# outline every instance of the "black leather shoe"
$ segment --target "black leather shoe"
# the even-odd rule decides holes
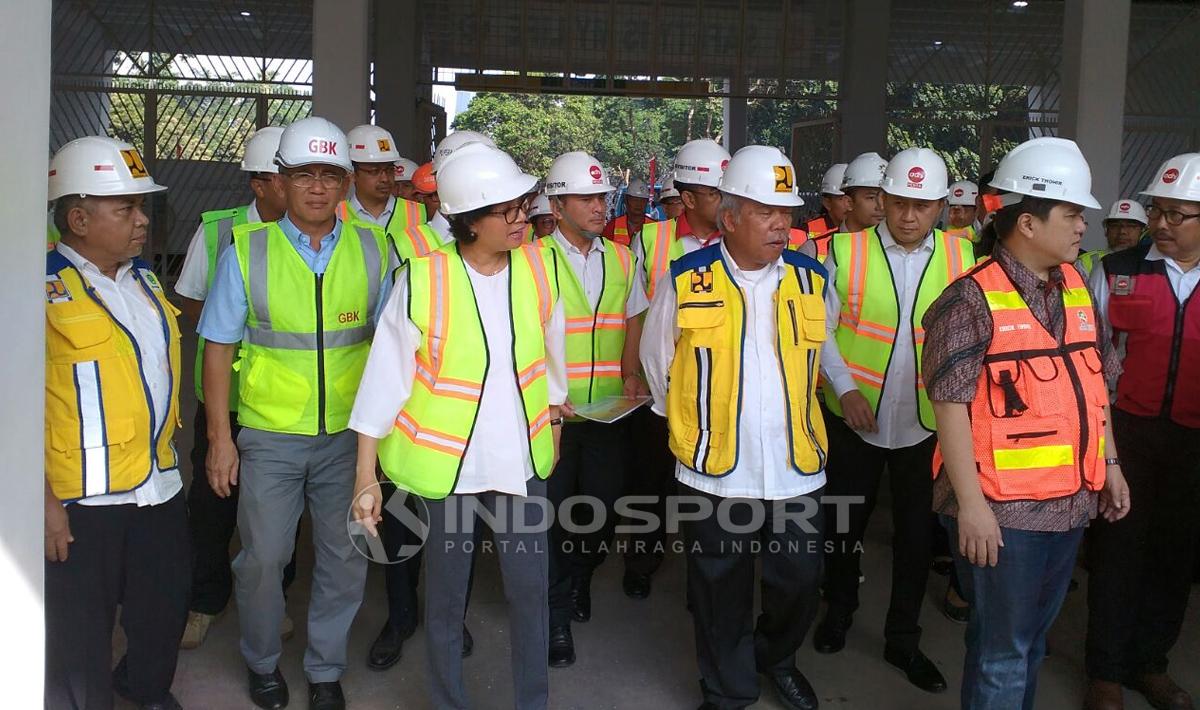
[[[553,627],[550,632],[549,647],[549,666],[556,668],[568,667],[574,664],[576,659],[572,634],[569,626]]]
[[[462,648],[461,655],[464,658],[469,657],[473,652],[474,643],[473,638],[467,626],[464,623],[463,628]]]
[[[624,575],[623,580],[623,589],[626,596],[635,599],[645,599],[650,595],[651,589],[651,576],[645,574],[630,572],[626,571]]]
[[[260,674],[248,669],[249,689],[250,697],[256,706],[265,710],[280,710],[289,704],[289,694],[286,680],[277,668],[270,674]]]
[[[831,654],[839,652],[844,648],[846,640],[846,634],[852,623],[852,617],[830,609],[815,631],[813,638],[813,646],[818,653]]]
[[[388,669],[397,663],[401,659],[403,643],[414,634],[415,629],[397,629],[386,623],[369,649],[367,664],[370,669],[380,671]]]
[[[333,682],[309,683],[309,704],[310,710],[345,710],[346,705],[340,682]]]
[[[132,696],[128,683],[126,658],[123,657],[112,673],[112,684],[114,692],[122,698],[136,705],[141,710],[182,710],[182,706],[169,691],[164,699],[156,702],[144,703],[138,703]]]
[[[590,580],[576,579],[572,583],[571,597],[572,601],[572,617],[574,621],[582,623],[589,621],[591,617]]]
[[[802,673],[795,669],[779,671],[771,671],[767,673],[779,696],[780,701],[784,706],[793,710],[816,710],[819,705],[818,697],[811,685]]]
[[[906,653],[890,649],[885,649],[884,659],[890,664],[904,672],[910,683],[922,690],[932,693],[941,693],[947,689],[947,684],[943,676],[930,659],[918,650],[911,653]]]

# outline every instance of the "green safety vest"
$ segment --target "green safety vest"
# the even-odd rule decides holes
[[[890,267],[876,227],[867,230],[854,233],[839,233],[833,236],[828,250],[836,262],[836,273],[831,276],[842,306],[834,340],[859,389],[877,414],[899,323],[899,303]],[[940,230],[934,230],[932,254],[918,286],[910,325],[915,349],[916,383],[920,425],[931,432],[936,430],[932,407],[927,396],[922,377],[922,356],[924,344],[924,330],[921,324],[926,311],[947,285],[975,264],[972,246],[969,240],[948,235]],[[836,415],[842,416],[840,401],[832,387],[825,387],[824,392],[826,406]]]
[[[248,221],[249,205],[231,209],[208,211],[201,215],[207,259],[207,290],[211,290],[215,277],[218,260],[228,246],[233,243],[233,228]],[[203,355],[206,340],[199,336],[194,366],[194,384],[197,400],[203,404],[204,398],[202,389]],[[235,370],[231,375],[229,403],[230,411],[237,411],[238,397],[238,375]]]
[[[639,236],[642,253],[641,268],[643,281],[648,298],[652,299],[657,284],[668,271],[671,262],[683,256],[684,252],[683,244],[677,237],[677,219],[671,219],[658,222],[647,223],[643,227]]]
[[[581,279],[570,266],[566,252],[552,234],[541,239],[539,243],[553,250],[566,275],[559,277],[563,294],[566,323],[566,351],[569,401],[574,404],[589,403],[622,393],[623,383],[621,364],[625,341],[626,305],[633,286],[632,269],[632,255],[628,248],[611,241],[603,242],[604,283],[597,307],[593,309]]]
[[[388,233],[388,237],[399,262],[404,263],[416,257],[425,256],[438,249],[450,240],[444,240],[439,232],[427,223],[415,224],[398,233]]]
[[[422,334],[415,357],[416,365],[412,393],[396,419],[393,431],[380,442],[378,457],[383,470],[397,486],[426,498],[443,499],[454,491],[475,427],[490,361],[489,348],[472,285],[456,242],[409,261],[398,277],[408,279],[408,317]],[[559,297],[553,251],[534,245],[526,245],[510,251],[510,298],[513,366],[512,375],[519,387],[531,461],[536,475],[543,480],[551,474],[554,457],[553,432],[550,423],[545,331]]]
[[[1084,269],[1086,273],[1090,275],[1095,265],[1099,263],[1102,258],[1112,251],[1108,249],[1097,250],[1081,253],[1078,258],[1081,265]]]
[[[428,221],[424,204],[396,196],[392,214],[387,225],[383,229],[389,235],[395,236],[402,233],[411,226],[424,224]],[[346,199],[339,203],[337,214],[342,221],[356,220],[374,224],[374,222],[365,218],[354,209],[350,200]]]
[[[342,222],[341,233],[324,274],[314,274],[277,223],[252,223],[234,228],[234,244],[248,301],[247,328],[236,367],[240,371],[239,422],[244,426],[272,432],[312,435],[345,431],[374,331],[374,316],[384,278],[388,276],[385,235],[379,228],[357,222]]]

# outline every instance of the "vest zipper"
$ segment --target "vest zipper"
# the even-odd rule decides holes
[[[790,316],[793,335],[794,337],[794,345],[799,346],[798,324],[794,301],[790,300],[788,302],[788,308]]]
[[[1187,300],[1180,304],[1176,298],[1176,307],[1171,350],[1168,367],[1167,378],[1160,415],[1166,418],[1170,418],[1175,387],[1175,383],[1182,346],[1182,340],[1185,317],[1188,303],[1191,299],[1190,295]]]
[[[318,392],[318,433],[322,434],[326,432],[325,421],[326,400],[325,379],[324,344],[323,305],[323,274],[314,274],[315,280],[316,332],[316,349]]]

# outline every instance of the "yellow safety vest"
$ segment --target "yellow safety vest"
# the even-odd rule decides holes
[[[966,239],[972,243],[977,243],[979,240],[979,236],[973,225],[967,225],[966,227],[958,228],[950,228],[943,231],[948,236]]]
[[[621,368],[626,326],[626,305],[633,286],[632,255],[628,248],[611,241],[603,242],[604,283],[598,304],[594,310],[582,282],[569,264],[566,252],[552,234],[541,239],[539,243],[553,250],[562,271],[559,276],[564,302],[566,321],[566,349],[569,401],[574,404],[589,403],[622,393],[623,381]]]
[[[418,225],[412,225],[398,234],[389,233],[388,237],[399,262],[403,263],[417,257],[423,257],[438,249],[450,240],[444,240],[441,234],[426,222]]]
[[[699,473],[712,476],[726,476],[738,463],[743,379],[758,374],[743,372],[746,310],[745,295],[732,279],[717,244],[692,253],[671,264],[676,296],[676,324],[680,332],[670,370],[667,400],[670,449],[682,464]],[[797,252],[784,250],[782,257],[786,268],[776,296],[778,354],[787,405],[789,460],[794,471],[803,475],[815,475],[825,469],[827,438],[816,396],[820,347],[826,338],[824,297],[825,271],[816,260]]]
[[[456,242],[410,261],[399,277],[408,279],[408,316],[422,334],[416,357],[416,372],[411,395],[395,421],[394,430],[380,442],[379,459],[384,472],[400,487],[426,498],[442,499],[454,491],[474,430],[490,361],[487,341],[473,289]],[[553,251],[532,244],[510,251],[510,301],[514,364],[512,376],[519,386],[531,460],[537,477],[544,479],[551,474],[554,455],[553,433],[550,424],[545,331],[559,297]]]
[[[161,470],[172,470],[179,464],[172,440],[179,424],[180,333],[176,317],[180,312],[171,305],[147,262],[134,258],[131,272],[158,310],[169,359],[170,395],[166,421],[156,421],[145,367],[159,367],[161,363],[145,363],[131,332],[115,318],[84,277],[65,256],[55,250],[47,254],[46,285],[45,474],[56,497],[65,502],[98,495],[131,491],[147,481],[155,465]]]
[[[253,223],[234,228],[234,243],[248,302],[247,326],[237,366],[240,372],[239,421],[243,426],[272,432],[312,435],[345,431],[374,331],[374,316],[384,278],[388,277],[385,234],[377,227],[360,222],[343,222],[340,235],[324,274],[314,274],[277,223]]]
[[[383,228],[386,233],[393,236],[401,234],[408,228],[415,225],[424,224],[428,221],[424,204],[400,197],[396,197],[392,214],[387,225]],[[374,222],[366,218],[353,208],[349,198],[338,204],[337,215],[343,222],[354,220],[374,224]]]
[[[1096,264],[1100,262],[1102,258],[1112,251],[1108,249],[1097,250],[1081,253],[1078,258],[1079,262],[1089,276]]]
[[[644,224],[639,237],[641,243],[642,257],[641,264],[643,281],[648,298],[652,299],[657,285],[663,275],[667,273],[671,262],[683,256],[684,250],[682,242],[677,237],[677,218]]]
[[[833,277],[841,305],[835,340],[860,392],[864,395],[877,415],[881,396],[899,325],[899,309],[898,298],[890,267],[876,227],[860,232],[835,234],[828,249],[835,260],[837,270]],[[924,344],[924,330],[921,324],[926,311],[947,285],[976,263],[970,241],[933,230],[933,252],[918,285],[910,324],[915,351],[916,387],[920,424],[928,431],[936,431],[932,407],[926,394],[922,374],[922,356]],[[826,406],[837,416],[842,416],[840,401],[831,387],[824,392]]]
[[[234,227],[247,223],[249,206],[242,206],[237,208],[205,212],[200,216],[204,232],[207,261],[207,290],[211,290],[219,258],[232,243]],[[204,345],[206,341],[203,337],[198,337],[198,341],[194,366],[194,384],[197,401],[204,403],[202,383]],[[229,411],[237,411],[238,397],[238,374],[234,370],[231,375],[229,402]]]

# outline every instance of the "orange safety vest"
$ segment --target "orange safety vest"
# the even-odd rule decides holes
[[[798,228],[790,228],[789,239],[787,248],[795,250],[803,246],[808,240],[808,235],[805,230]]]
[[[1097,341],[1097,320],[1091,297],[1081,276],[1072,267],[1064,267],[1064,331],[1062,344],[1037,320],[998,261],[992,259],[963,275],[978,282],[991,311],[993,334],[970,409],[976,466],[984,495],[992,501],[1045,500],[1073,495],[1083,487],[1096,492],[1104,486],[1105,412],[1108,398]],[[933,475],[938,476],[943,460],[939,444],[933,459]]]
[[[610,240],[622,245],[629,247],[631,243],[628,224],[627,215],[621,215],[610,221],[605,230],[606,235],[611,232]],[[647,225],[654,223],[654,220],[647,216],[643,224],[643,228]]]

